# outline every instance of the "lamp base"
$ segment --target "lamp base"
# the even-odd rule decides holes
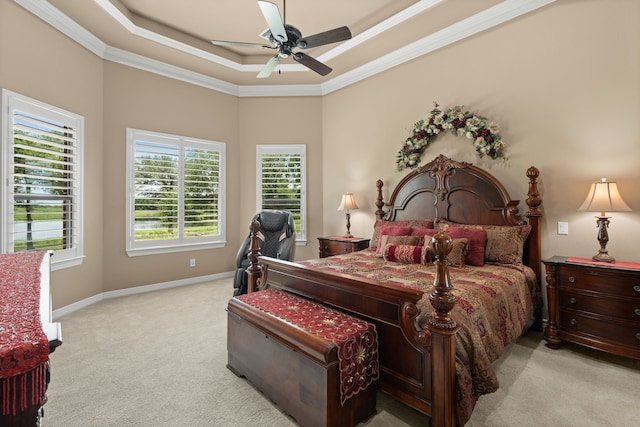
[[[609,255],[607,251],[602,252],[601,250],[600,252],[592,257],[592,261],[614,263],[615,259]]]
[[[345,233],[343,237],[346,238],[351,238],[355,237],[349,232],[346,232],[348,233]]]
[[[600,248],[598,253],[592,257],[592,260],[602,262],[607,262],[611,263],[615,262],[615,259],[609,255],[606,246],[609,239],[607,230],[609,223],[609,217],[603,216],[597,216],[598,236],[598,240],[600,244]]]

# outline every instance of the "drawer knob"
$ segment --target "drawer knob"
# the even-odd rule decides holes
[[[640,332],[636,333],[636,337],[639,341],[640,339]]]
[[[636,308],[634,311],[636,315],[640,316],[640,308]]]
[[[576,281],[575,277],[571,276],[568,279],[570,283],[575,283]]]
[[[572,297],[571,299],[570,297],[570,302],[571,304],[575,304],[576,302],[576,298]]]
[[[577,324],[577,320],[574,318],[573,317],[570,321],[571,325],[575,325]]]
[[[636,292],[640,292],[640,285],[636,285],[635,284],[634,289]]]

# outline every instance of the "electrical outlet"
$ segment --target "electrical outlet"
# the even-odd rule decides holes
[[[191,258],[190,261],[190,267],[195,267],[196,265],[196,260],[195,258]]]
[[[558,222],[557,225],[557,233],[560,235],[569,235],[568,222]]]

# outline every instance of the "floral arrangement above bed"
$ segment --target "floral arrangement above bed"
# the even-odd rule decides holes
[[[456,135],[465,137],[472,140],[479,157],[487,156],[493,159],[506,158],[504,154],[505,145],[501,138],[497,125],[483,117],[469,112],[463,111],[461,106],[457,106],[444,111],[439,109],[439,105],[434,102],[434,108],[427,119],[417,121],[411,131],[411,135],[407,138],[398,154],[396,163],[399,171],[408,167],[413,169],[417,168],[420,162],[420,158],[433,137],[444,131],[448,130]]]

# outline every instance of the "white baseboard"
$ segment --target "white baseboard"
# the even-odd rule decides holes
[[[105,292],[68,305],[52,311],[53,321],[61,317],[101,301],[107,299],[149,292],[176,287],[195,284],[234,276],[234,272],[224,272],[215,274],[184,279],[154,284],[140,286],[118,290]]]

